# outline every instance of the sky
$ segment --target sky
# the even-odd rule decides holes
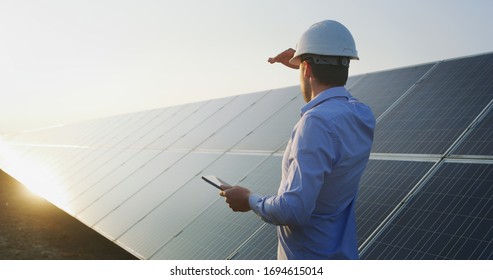
[[[277,0],[182,0],[178,1],[138,0],[88,0],[84,1],[48,0],[0,0],[0,134],[41,128],[115,115],[290,86],[299,85],[299,72],[278,64],[274,65],[267,63],[268,58],[289,47],[294,48],[301,34],[312,24],[327,19],[337,20],[348,28],[355,39],[360,59],[351,63],[350,75],[380,71],[446,59],[492,52],[493,0],[437,0],[387,1]]]

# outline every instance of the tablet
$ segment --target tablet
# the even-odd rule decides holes
[[[219,190],[223,190],[221,188],[221,185],[227,186],[231,186],[231,185],[217,177],[213,175],[205,175],[207,176],[202,176],[202,179],[213,186],[219,189]]]

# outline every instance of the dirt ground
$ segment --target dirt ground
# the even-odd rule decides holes
[[[5,173],[0,170],[0,260],[64,260],[68,259],[83,260],[115,260],[136,259],[135,257],[74,218],[40,197],[33,194],[23,186]]]

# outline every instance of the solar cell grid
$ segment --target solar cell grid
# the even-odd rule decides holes
[[[353,96],[371,107],[377,119],[389,106],[390,106],[420,79],[434,64],[427,64],[418,66],[381,72],[368,74],[365,75],[352,86],[348,87]]]
[[[276,226],[265,224],[232,256],[232,259],[239,260],[273,260],[277,258],[277,247],[278,243],[277,238]]]
[[[144,257],[149,258],[160,249],[160,247],[170,240],[213,203],[217,200],[224,200],[218,194],[218,190],[210,186],[201,179],[201,176],[205,174],[223,174],[222,178],[233,185],[238,181],[267,157],[263,155],[249,155],[225,154],[206,168],[206,169],[164,201],[150,213],[140,220],[117,240],[136,251]]]
[[[493,54],[443,62],[422,82],[381,120],[377,124],[373,148],[373,152],[386,153],[443,154],[484,108],[493,97],[493,70]]]
[[[493,198],[493,164],[452,163],[448,162],[443,165],[409,202],[389,225],[367,249],[363,255],[364,259],[491,259],[493,255]]]
[[[159,251],[151,258],[160,259],[225,259],[260,227],[263,223],[254,213],[239,214],[231,211],[222,199],[216,201],[190,224],[177,236],[171,240]],[[252,191],[264,194],[274,194],[277,190],[280,180],[280,157],[275,156],[271,156],[262,163],[245,177],[245,179],[240,181],[239,185],[249,187]]]
[[[274,152],[284,143],[289,139],[292,129],[300,117],[300,109],[303,105],[303,99],[296,89],[295,93],[297,96],[288,103],[265,122],[248,135],[232,148],[232,150],[247,151],[267,151]]]
[[[360,75],[351,75],[349,76],[347,81],[345,87],[350,90],[350,89],[358,83],[366,74],[362,74]]]
[[[232,211],[225,205],[224,201],[217,201],[204,212],[178,235],[175,237],[151,258],[162,259],[226,259],[234,250],[240,244],[245,240],[262,225],[261,221],[251,213],[240,215]]]
[[[360,246],[370,235],[384,220],[435,163],[430,162],[399,161],[387,160],[370,160],[367,166],[365,173],[362,177],[356,204],[356,211],[358,236]]]
[[[477,126],[473,128],[471,132],[453,153],[453,154],[458,155],[482,155],[493,156],[493,110],[490,110],[486,116]]]
[[[91,139],[95,139],[87,146],[96,147],[113,147],[117,144],[122,141],[140,127],[140,122],[146,119],[146,113],[141,112],[133,114],[128,114],[121,117],[125,120],[116,122],[110,125],[107,130],[102,131],[101,135],[98,135]]]
[[[62,160],[59,162],[61,166],[60,170],[60,174],[72,174],[79,178],[84,178],[94,170],[94,169],[102,166],[97,164],[104,164],[118,153],[122,149],[80,149],[78,153],[74,157],[78,157],[77,161],[72,160],[66,161]],[[88,140],[83,142],[83,145],[86,145],[92,148],[103,146],[112,146],[107,144],[111,141],[112,138],[118,137],[115,135],[120,135],[126,122],[129,122],[133,119],[138,119],[143,116],[140,113],[139,117],[128,115],[123,116],[119,119],[115,119],[107,124],[111,125],[107,127],[102,131],[94,134],[94,138]]]
[[[70,202],[68,207],[72,213],[78,213],[80,210],[85,208],[92,200],[87,201],[87,194],[91,193],[91,191],[98,190],[111,187],[126,179],[129,174],[131,174],[137,170],[143,165],[157,155],[158,151],[143,150],[138,152],[135,156],[122,163],[121,162],[117,163],[117,166],[113,166],[110,172],[96,181],[91,182],[91,184],[87,184],[75,190],[71,188],[71,193],[75,199]]]
[[[113,191],[112,195],[114,199],[118,196],[114,193],[118,193],[121,197],[122,193],[128,194],[132,188],[135,192],[140,187],[151,181],[164,171],[163,170],[171,165],[184,156],[184,153],[163,152],[148,150],[143,150],[140,154],[129,160],[118,168],[123,169],[128,171],[120,171],[119,181],[111,183],[106,178],[88,188],[71,202],[71,207],[77,215],[95,202],[102,198],[106,193]],[[99,208],[95,207],[95,212],[104,213],[103,208]],[[134,168],[128,169],[125,165],[133,164]],[[146,154],[152,155],[148,158]]]
[[[88,129],[85,131],[78,131],[78,132],[73,142],[74,145],[83,146],[92,146],[107,133],[111,133],[119,126],[123,126],[126,120],[131,118],[130,114],[118,117],[111,117],[91,122],[91,123],[87,125]],[[60,142],[55,142],[56,137],[52,137],[47,144],[67,144]]]
[[[220,129],[215,132],[212,136],[198,146],[197,149],[202,150],[228,150],[238,143],[245,137],[264,123],[293,99],[296,95],[287,94],[286,89],[281,90],[274,90],[263,96],[243,112],[230,119],[230,121]]]
[[[129,144],[128,148],[138,149],[142,149],[147,147],[151,143],[162,134],[166,132],[168,127],[170,127],[169,122],[176,117],[177,113],[181,111],[187,111],[186,105],[181,105],[162,109],[158,117],[157,117],[147,124],[142,126],[141,128],[143,131],[139,138],[135,140]]]
[[[146,147],[151,148],[160,149],[162,150],[167,149],[170,145],[174,143],[178,140],[183,136],[194,129],[201,124],[204,120],[208,118],[219,110],[233,99],[232,97],[228,98],[225,98],[213,100],[205,103],[195,111],[190,114],[176,125],[154,140],[151,144]]]
[[[75,201],[78,203],[83,203],[76,215],[88,225],[93,225],[113,210],[117,208],[128,199],[134,195],[142,188],[154,180],[179,160],[186,155],[180,152],[163,152],[144,166],[140,168],[133,173],[128,174],[128,177],[117,185],[105,186],[88,192],[77,199],[85,202]],[[99,192],[99,196],[94,195]],[[135,209],[137,212],[139,209]]]
[[[133,189],[130,196],[122,197],[115,194],[118,190],[118,188],[107,194],[102,198],[106,199],[105,203],[100,204],[98,206],[110,211],[93,211],[102,209],[100,208],[92,209],[92,215],[87,215],[87,219],[91,218],[98,221],[95,227],[104,232],[109,236],[115,238],[119,236],[138,221],[188,182],[193,179],[194,175],[203,170],[220,156],[220,154],[206,153],[189,153],[165,170],[162,173],[147,184]],[[89,208],[79,215],[89,214],[90,208]],[[114,204],[115,208],[107,207]]]
[[[73,184],[78,182],[84,178],[88,174],[94,171],[92,168],[83,168],[87,166],[97,167],[104,162],[110,160],[111,157],[116,155],[121,150],[117,149],[109,149],[100,148],[96,149],[82,149],[76,150],[72,156],[60,158],[60,160],[54,163],[54,167],[61,173],[59,174],[64,174],[63,180],[69,189]]]
[[[74,175],[65,179],[63,183],[67,185],[66,193],[71,193],[73,197],[79,194],[79,190],[90,186],[102,178],[116,168],[121,164],[135,155],[139,151],[132,150],[110,149],[97,149],[90,152],[88,156],[71,166],[68,171],[62,170],[61,172],[67,172]]]
[[[266,92],[259,92],[257,93],[242,95],[234,97],[232,101],[220,108],[216,112],[206,119],[198,126],[179,139],[181,140],[172,144],[169,149],[189,150],[195,148],[216,133],[234,119],[237,115],[242,113],[254,104],[266,94]]]
[[[146,135],[145,139],[146,139],[144,148],[161,149],[161,147],[152,146],[148,143],[152,143],[161,137],[180,124],[191,115],[192,115],[198,110],[206,104],[206,102],[197,102],[180,106],[179,110],[175,111],[171,116],[162,121],[156,126]],[[128,144],[131,146],[135,146],[138,141],[142,141],[142,138],[138,138]]]
[[[138,124],[135,129],[123,139],[117,143],[112,146],[113,147],[129,148],[139,139],[144,135],[150,132],[150,127],[155,126],[155,123],[159,122],[164,116],[165,118],[164,110],[154,110],[148,111],[143,119],[139,120]]]

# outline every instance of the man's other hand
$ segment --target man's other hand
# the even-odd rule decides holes
[[[220,196],[225,197],[225,201],[233,211],[238,212],[247,212],[251,210],[249,203],[249,199],[250,191],[249,189],[238,186],[221,186],[222,191],[220,192]]]

